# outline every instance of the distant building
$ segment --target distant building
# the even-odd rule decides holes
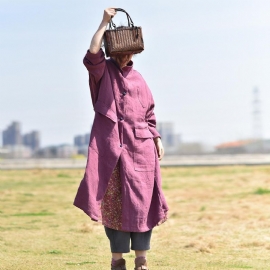
[[[22,143],[21,126],[22,125],[18,122],[13,121],[2,133],[3,146],[10,146],[21,145]]]
[[[219,154],[239,154],[246,153],[246,146],[252,142],[252,140],[238,140],[240,141],[235,141],[222,143],[216,146],[216,152]]]
[[[78,154],[78,149],[72,145],[61,145],[56,148],[56,154],[57,158],[70,158]]]
[[[29,147],[22,145],[9,145],[2,148],[0,150],[0,157],[5,158],[30,158],[32,155],[32,151]]]
[[[252,143],[246,145],[246,151],[249,153],[270,153],[270,141],[269,139],[265,139],[263,140],[253,140]]]
[[[90,138],[90,133],[89,133],[82,135],[78,135],[74,137],[74,144],[77,148],[78,150],[78,154],[82,155],[87,156],[88,151],[88,147]]]
[[[78,147],[80,147],[84,145],[85,143],[85,137],[82,135],[78,135],[74,137],[74,145]]]
[[[90,133],[88,133],[84,135],[85,145],[89,146],[87,145],[89,145],[90,137]]]
[[[6,147],[0,147],[0,158],[7,158],[10,152],[10,150]]]
[[[23,144],[26,146],[30,147],[33,151],[37,151],[40,147],[40,133],[37,131],[33,131],[24,135],[23,136]]]
[[[2,133],[2,144],[3,148],[7,149],[8,154],[5,156],[17,158],[18,157],[29,157],[33,154],[32,153],[38,150],[40,146],[40,133],[37,131],[33,131],[28,133],[24,135],[22,135],[21,130],[21,125],[19,122],[13,121]]]
[[[178,148],[180,141],[180,135],[174,133],[174,124],[171,122],[158,122],[157,125],[157,129],[161,136],[163,145],[165,149],[165,153],[168,154],[176,154],[178,150]]]
[[[208,152],[203,144],[199,142],[184,142],[186,143],[182,143],[179,145],[178,154],[183,155],[197,155],[204,154]]]
[[[86,145],[88,146],[90,138],[90,134],[88,133],[84,135],[78,135],[74,137],[74,145],[78,147],[82,147]]]
[[[250,153],[248,154],[257,153],[270,153],[270,140],[255,140],[251,139],[253,140],[243,140],[228,142],[223,143],[216,146],[216,153],[221,154],[239,154]]]
[[[40,158],[56,158],[57,156],[57,146],[46,146],[48,147],[44,147],[40,149],[35,153],[35,157]]]
[[[35,155],[38,158],[71,158],[74,156],[78,154],[78,150],[76,146],[64,144],[62,145],[54,146],[50,146],[42,148],[37,151]]]

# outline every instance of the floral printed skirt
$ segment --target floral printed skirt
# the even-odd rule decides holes
[[[121,219],[122,221],[122,205],[121,186],[120,169],[119,160],[116,166],[108,183],[108,186],[104,197],[102,201],[101,207],[102,219],[102,224],[107,227],[113,229],[117,230],[121,230],[122,224]]]

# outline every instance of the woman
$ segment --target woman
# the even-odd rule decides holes
[[[161,178],[159,166],[159,160],[165,155],[160,136],[156,129],[156,119],[153,111],[154,103],[152,95],[142,76],[133,69],[132,54],[118,55],[109,59],[105,59],[101,46],[103,35],[110,20],[117,13],[113,7],[104,10],[103,18],[99,27],[93,37],[89,48],[83,62],[89,73],[89,82],[92,101],[95,112],[95,116],[91,132],[88,155],[88,159],[84,177],[81,182],[75,200],[73,204],[81,209],[95,221],[101,221],[104,226],[106,234],[110,241],[112,255],[111,270],[126,270],[123,254],[130,252],[130,240],[132,250],[135,250],[135,270],[147,269],[146,253],[150,248],[150,241],[152,228],[165,221],[168,208],[161,189]]]

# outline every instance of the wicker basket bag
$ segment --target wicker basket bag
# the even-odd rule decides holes
[[[105,31],[104,36],[104,40],[105,52],[107,57],[116,55],[121,54],[136,54],[142,52],[144,49],[144,45],[142,33],[142,28],[135,26],[129,14],[124,10],[120,8],[115,8],[116,11],[120,11],[126,13],[127,18],[128,22],[128,26],[122,26],[118,27],[113,23],[112,18],[109,24],[109,29]]]

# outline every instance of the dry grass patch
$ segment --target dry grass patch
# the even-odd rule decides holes
[[[168,221],[161,226],[154,229],[153,233],[152,248],[148,256],[152,270],[159,269],[270,269],[270,166],[255,167],[231,166],[225,167],[162,168],[164,190],[170,209]],[[81,211],[72,205],[77,188],[83,174],[83,170],[22,170],[18,171],[0,171],[0,269],[6,270],[59,269],[107,269],[110,261],[109,244],[102,226],[93,222]],[[129,269],[133,269],[133,254],[126,255]]]

